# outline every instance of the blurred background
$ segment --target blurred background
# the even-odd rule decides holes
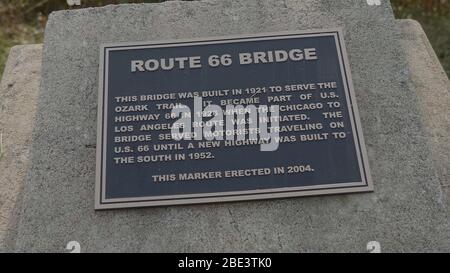
[[[43,33],[47,18],[52,11],[70,8],[66,0],[0,0],[0,79],[3,72],[4,64],[6,60],[10,47],[19,44],[41,43],[43,40]],[[417,20],[421,23],[431,42],[435,51],[448,75],[450,76],[450,0],[391,0],[391,2],[397,18],[411,18]],[[109,4],[132,3],[148,3],[163,2],[163,0],[134,1],[132,0],[81,0],[82,5],[75,8],[101,6]]]

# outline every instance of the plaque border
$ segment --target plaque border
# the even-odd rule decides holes
[[[95,198],[95,210],[173,205],[194,204],[256,200],[295,197],[353,193],[372,192],[374,189],[369,167],[369,163],[361,125],[359,111],[357,105],[342,28],[299,31],[286,31],[201,38],[153,41],[149,42],[134,42],[101,44],[100,49],[99,76],[97,127],[96,165]],[[104,119],[107,115],[108,81],[107,68],[109,67],[108,56],[109,51],[150,48],[173,47],[210,44],[218,44],[242,42],[286,39],[315,37],[334,36],[344,87],[355,147],[357,153],[359,169],[363,181],[312,186],[273,188],[274,189],[192,194],[185,194],[151,197],[120,198],[106,199],[105,194],[106,181],[105,177],[106,165],[102,158],[106,155],[106,123]]]

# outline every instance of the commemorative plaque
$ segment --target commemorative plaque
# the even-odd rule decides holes
[[[100,55],[97,160],[95,207],[101,209],[248,200],[373,191],[366,152],[342,33],[340,29],[315,31],[288,32],[215,38],[102,45]]]

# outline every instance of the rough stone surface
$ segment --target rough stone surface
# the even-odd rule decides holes
[[[40,81],[42,45],[29,45],[25,46],[16,46],[11,49],[0,86],[0,132],[2,140],[2,147],[3,153],[0,157],[0,245],[7,233],[14,233],[15,231],[9,229],[16,225],[18,208],[20,203],[27,172],[29,165],[32,142],[32,131],[34,126],[39,86]]]
[[[441,186],[444,182],[434,153],[443,148],[430,141],[430,133],[435,134],[444,128],[441,121],[426,123],[433,115],[422,115],[424,102],[418,95],[426,93],[413,86],[420,81],[420,71],[411,64],[436,65],[434,60],[418,63],[407,59],[414,56],[405,51],[418,49],[402,39],[420,41],[406,24],[397,26],[387,0],[380,6],[370,6],[360,0],[328,1],[313,0],[301,1],[239,1],[168,2],[161,4],[109,6],[103,8],[56,12],[51,15],[47,26],[43,56],[42,80],[31,153],[31,162],[16,234],[12,235],[5,249],[16,251],[63,251],[67,242],[75,240],[81,243],[82,251],[132,252],[137,251],[181,252],[194,251],[262,251],[307,252],[318,251],[365,252],[367,241],[378,240],[385,252],[436,251],[450,251],[449,211]],[[96,141],[96,123],[98,51],[100,43],[111,42],[152,40],[323,28],[343,26],[376,193],[230,203],[105,211],[94,211],[95,151],[91,146]]]

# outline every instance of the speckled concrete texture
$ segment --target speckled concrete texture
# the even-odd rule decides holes
[[[354,0],[334,1],[317,0],[299,1],[238,0],[226,1],[167,2],[162,4],[123,5],[92,9],[56,12],[51,15],[47,26],[43,56],[42,78],[30,157],[31,162],[25,187],[22,206],[15,229],[17,233],[9,237],[5,250],[24,252],[62,252],[69,241],[79,241],[83,252],[183,252],[196,251],[364,252],[368,241],[379,241],[384,252],[450,251],[449,211],[442,188],[443,180],[434,152],[439,151],[430,140],[430,124],[423,112],[424,103],[415,84],[420,76],[411,65],[408,43],[400,40],[410,37],[402,32],[407,27],[396,24],[389,3],[385,0],[381,6],[368,6],[365,1]],[[99,50],[100,43],[200,37],[293,30],[317,29],[338,26],[343,27],[375,188],[374,193],[217,204],[103,211],[94,211],[95,156],[97,99]],[[432,60],[425,65],[434,65]]]
[[[42,45],[28,45],[26,46],[15,46],[10,51],[9,56],[0,85],[0,132],[2,140],[2,148],[3,152],[0,158],[0,250],[2,249],[1,244],[7,240],[6,234],[14,234],[16,230],[13,228],[17,223],[18,208],[20,208],[21,198],[28,168],[30,164],[30,158],[32,143],[32,133],[34,126],[37,105],[37,101],[40,79],[41,65]]]

